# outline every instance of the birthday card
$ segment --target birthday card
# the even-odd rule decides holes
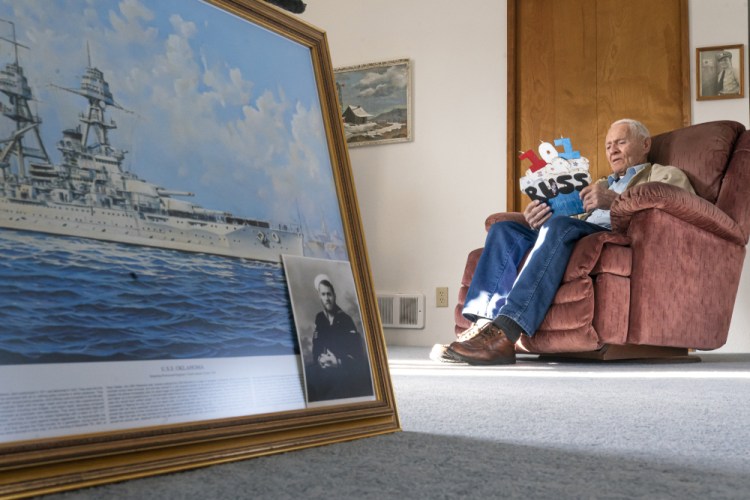
[[[532,165],[520,180],[520,189],[533,200],[539,200],[548,204],[551,208],[554,216],[565,216],[579,214],[585,212],[579,194],[580,190],[591,183],[588,158],[582,157],[579,151],[574,151],[569,138],[554,139],[554,145],[548,142],[542,142],[538,148],[539,157],[533,150],[529,150],[519,156],[521,160],[528,159]],[[563,146],[563,152],[559,152],[555,146]]]

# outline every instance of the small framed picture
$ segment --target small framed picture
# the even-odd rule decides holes
[[[335,82],[343,121],[346,143],[351,147],[408,141],[412,141],[411,97],[411,74],[410,61],[406,59],[388,61],[337,68],[334,69]]]
[[[742,44],[734,45],[696,48],[696,84],[697,100],[709,100],[743,98],[744,94],[744,48]]]

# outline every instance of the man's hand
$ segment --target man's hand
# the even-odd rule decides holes
[[[580,197],[583,203],[584,209],[587,212],[597,209],[609,210],[613,202],[619,195],[615,192],[609,189],[605,182],[598,182],[584,187],[580,192]]]
[[[548,204],[541,202],[538,200],[533,200],[527,206],[524,211],[523,214],[526,220],[532,229],[537,229],[543,225],[552,215],[552,211]]]
[[[326,351],[320,354],[317,361],[318,361],[319,366],[323,369],[338,367],[340,364],[340,360],[329,350],[331,349],[326,349]]]

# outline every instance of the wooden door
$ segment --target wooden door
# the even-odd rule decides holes
[[[611,173],[602,147],[609,126],[614,120],[627,117],[641,120],[655,134],[688,125],[690,121],[690,95],[687,10],[687,0],[534,0],[508,0],[508,49],[509,53],[508,100],[508,210],[522,210],[530,200],[519,191],[519,180],[530,165],[518,159],[519,152],[537,148],[541,141],[551,141],[562,136],[571,138],[574,148],[590,160],[592,177],[598,178]]]

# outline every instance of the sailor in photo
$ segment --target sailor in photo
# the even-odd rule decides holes
[[[350,315],[343,311],[336,302],[336,294],[334,286],[326,274],[318,274],[313,281],[323,309],[315,316],[315,327],[312,344],[312,364],[309,368],[308,375],[309,397],[310,401],[360,396],[371,394],[371,384],[364,340]]]

